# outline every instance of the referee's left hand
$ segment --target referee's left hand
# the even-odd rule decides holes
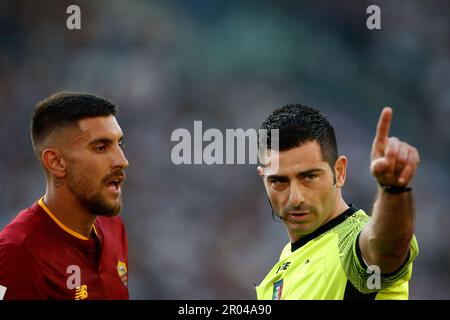
[[[385,107],[382,111],[378,122],[376,134],[373,142],[371,154],[371,164],[370,169],[372,174],[376,179],[380,185],[393,186],[407,186],[411,181],[415,173],[420,160],[417,149],[395,137],[389,137],[389,131],[393,110],[389,107]]]

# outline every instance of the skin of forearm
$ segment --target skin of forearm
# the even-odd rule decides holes
[[[409,192],[395,194],[385,193],[380,187],[374,205],[371,221],[366,225],[362,236],[367,237],[367,241],[362,241],[369,247],[363,248],[363,255],[367,263],[379,265],[383,273],[391,272],[396,270],[406,258],[409,251],[410,243],[413,236],[415,225],[415,209],[413,195]],[[364,256],[364,252],[371,254]]]

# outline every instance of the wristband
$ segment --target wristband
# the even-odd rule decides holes
[[[384,192],[394,194],[398,194],[406,192],[410,192],[412,189],[411,187],[399,186],[392,186],[380,185]]]

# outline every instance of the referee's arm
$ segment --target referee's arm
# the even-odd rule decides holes
[[[389,137],[389,130],[392,114],[392,108],[384,108],[380,116],[375,137],[372,148],[371,159],[371,172],[379,183],[378,192],[374,206],[371,220],[364,226],[359,238],[359,245],[362,256],[367,265],[377,265],[383,274],[395,272],[403,265],[408,257],[411,240],[413,236],[415,224],[415,208],[412,194],[409,190],[408,186],[414,175],[419,162],[419,155],[416,149],[394,137]]]

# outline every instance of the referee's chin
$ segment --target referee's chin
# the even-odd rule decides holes
[[[310,222],[306,222],[300,223],[296,222],[292,222],[287,219],[282,219],[285,224],[288,232],[291,236],[291,240],[294,240],[291,242],[294,242],[299,239],[305,236],[310,234],[316,230],[320,227],[315,225]]]

